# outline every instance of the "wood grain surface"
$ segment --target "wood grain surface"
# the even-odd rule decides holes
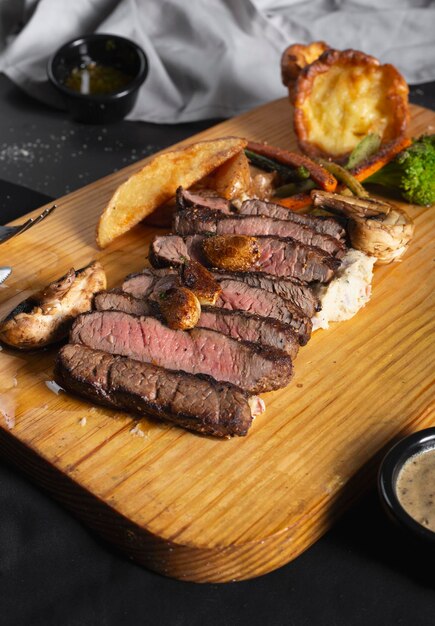
[[[255,421],[248,437],[222,441],[191,434],[179,428],[146,419],[140,421],[141,434],[132,430],[136,423],[131,415],[98,407],[50,388],[55,350],[26,354],[3,348],[0,357],[0,453],[54,495],[87,524],[136,561],[166,575],[186,580],[221,582],[255,577],[289,562],[319,538],[373,480],[383,449],[395,438],[434,423],[433,406],[434,343],[433,272],[434,209],[403,205],[416,222],[416,235],[402,262],[375,268],[372,301],[353,319],[316,332],[296,360],[294,380],[286,389],[263,395],[268,410]],[[0,247],[0,265],[13,265],[13,275],[0,289],[0,314],[4,315],[24,297],[73,267],[78,268],[96,258],[102,260],[112,288],[126,275],[146,265],[147,246],[155,231],[141,224],[102,252],[95,245],[96,220],[115,188],[141,165],[135,164],[58,200],[58,209],[47,221]],[[197,135],[194,140],[235,134],[285,147],[295,147],[287,99],[281,99]],[[435,113],[412,106],[411,135],[435,128]]]

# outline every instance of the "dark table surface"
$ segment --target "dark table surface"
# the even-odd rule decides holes
[[[164,578],[138,566],[116,553],[19,472],[0,462],[0,625],[63,626],[162,624],[172,626],[219,625],[316,626],[393,625],[429,626],[435,624],[435,597],[434,552],[414,543],[386,519],[379,504],[374,483],[366,495],[346,513],[330,532],[297,559],[277,571],[250,581],[220,585],[187,583]],[[174,126],[124,122],[109,126],[85,126],[70,121],[64,113],[52,110],[27,97],[0,74],[0,207],[2,223],[129,164],[143,157],[212,125],[216,120]],[[411,101],[435,109],[435,83],[411,87]],[[0,265],[6,264],[5,247],[0,252]]]

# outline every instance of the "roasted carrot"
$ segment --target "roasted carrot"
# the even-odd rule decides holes
[[[312,202],[311,197],[309,192],[305,193],[296,194],[290,197],[281,198],[277,197],[273,197],[270,201],[285,207],[293,211],[298,211],[302,209],[307,208]]]
[[[355,196],[360,197],[365,197],[369,195],[360,182],[348,171],[337,163],[331,161],[327,161],[323,159],[319,159],[319,163],[320,163],[334,175],[338,181],[346,186]]]
[[[334,176],[323,167],[306,156],[298,153],[289,151],[262,143],[252,142],[248,142],[247,149],[258,154],[268,158],[273,159],[284,165],[290,166],[296,168],[303,167],[307,169],[313,181],[322,189],[326,191],[334,191],[337,185],[337,181]]]
[[[354,168],[349,170],[350,172],[357,180],[362,181],[369,177],[383,167],[398,154],[412,143],[410,138],[402,136],[383,145],[380,150]]]

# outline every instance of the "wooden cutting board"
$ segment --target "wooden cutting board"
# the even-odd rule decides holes
[[[371,302],[353,319],[316,332],[296,360],[294,381],[285,389],[264,395],[268,411],[256,419],[247,438],[220,441],[191,434],[177,427],[141,419],[139,433],[130,415],[100,408],[50,388],[55,350],[24,355],[4,348],[0,355],[0,453],[49,491],[91,527],[133,559],[160,573],[181,579],[219,582],[250,578],[272,570],[295,558],[329,529],[336,519],[373,481],[381,453],[392,439],[434,423],[433,400],[434,347],[433,342],[433,251],[435,210],[405,205],[417,224],[415,238],[402,262],[376,268]],[[97,258],[103,262],[112,288],[127,274],[143,268],[153,230],[142,225],[102,252],[96,248],[94,237],[97,218],[117,185],[139,167],[137,163],[58,200],[58,209],[48,220],[0,248],[0,263],[14,266],[12,277],[0,289],[0,314],[4,315],[21,299],[73,267],[78,268]],[[295,146],[287,100],[283,98],[199,134],[194,140],[235,134],[290,148]],[[413,106],[411,135],[434,129],[435,113]]]

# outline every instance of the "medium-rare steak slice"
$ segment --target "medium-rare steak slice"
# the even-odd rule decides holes
[[[155,302],[149,300],[145,297],[142,298],[133,296],[133,295],[120,289],[114,289],[112,290],[99,292],[94,299],[94,308],[98,311],[122,311],[134,315],[154,315],[158,314],[158,308]]]
[[[298,352],[299,342],[297,333],[287,325],[275,319],[248,313],[238,310],[234,311],[210,306],[203,306],[197,326],[212,329],[239,340],[255,343],[283,350],[294,360]],[[129,314],[142,315],[154,314],[154,310],[149,301],[143,298],[136,298],[130,294],[117,290],[110,292],[102,292],[95,297],[95,307],[97,311],[116,310]]]
[[[177,371],[169,371],[151,364],[143,363],[119,356],[114,356],[79,345],[66,345],[58,353],[55,368],[55,380],[63,388],[103,405],[133,412],[138,415],[148,415],[177,424],[185,428],[205,434],[222,437],[247,435],[253,416],[265,410],[261,400],[228,383],[219,383],[208,377],[201,377]]]
[[[258,272],[229,272],[216,270],[211,273],[218,282],[224,279],[241,281],[253,287],[257,287],[278,295],[298,307],[310,318],[314,316],[316,312],[320,310],[320,303],[314,292],[309,285],[303,283],[297,279],[278,277]],[[147,298],[164,283],[159,281],[167,274],[175,282],[178,274],[177,270],[170,268],[157,269],[151,268],[146,268],[142,272],[128,276],[122,284],[122,290],[138,298]]]
[[[232,274],[225,274],[213,273],[218,281],[222,290],[215,302],[214,306],[231,310],[240,310],[275,319],[289,325],[298,334],[301,345],[306,345],[311,335],[312,324],[310,319],[301,308],[289,299],[285,299],[275,291],[271,289],[265,290],[260,286],[252,285],[242,280],[243,273],[234,273],[237,278],[233,278]],[[161,286],[165,284],[162,270],[157,270],[158,278],[153,291],[149,270],[144,270],[144,275],[137,274],[123,282],[123,290],[137,297],[158,300],[161,291]],[[138,304],[138,310],[132,311],[127,307],[127,312],[142,314]],[[154,314],[145,307],[143,314]],[[175,275],[170,273],[167,277],[171,278]]]
[[[185,238],[177,235],[167,234],[169,235],[156,235],[151,242],[149,249],[148,257],[151,264],[154,268],[179,268],[187,261],[191,259],[196,261],[208,267],[208,264],[202,251],[201,245],[204,240],[204,235],[199,235],[189,236]]]
[[[263,272],[277,276],[297,278],[305,282],[312,282],[316,281],[324,283],[329,282],[340,265],[340,261],[318,248],[305,245],[290,238],[266,237],[256,237],[260,251],[260,258],[249,271]],[[149,258],[153,266],[160,267],[175,265],[180,265],[187,259],[191,258],[207,266],[207,263],[202,252],[202,243],[207,237],[203,235],[196,235],[184,237],[176,235],[155,236],[150,248]]]
[[[159,269],[151,268],[144,268],[141,272],[128,275],[124,280],[122,284],[122,291],[127,292],[136,297],[148,297],[152,294],[160,291],[164,291],[177,285],[179,274],[178,270],[170,268]]]
[[[260,288],[278,295],[301,309],[305,315],[311,318],[321,309],[320,301],[315,294],[313,289],[308,285],[294,278],[288,278],[278,277],[258,272],[232,272],[220,271],[214,270],[212,274],[218,282],[224,279],[230,279],[244,282],[250,286]]]
[[[345,230],[341,224],[333,218],[329,218],[298,213],[280,205],[256,199],[251,199],[243,202],[238,211],[242,215],[262,215],[281,220],[290,220],[296,223],[310,227],[320,233],[326,234],[336,238],[345,238]]]
[[[169,266],[180,266],[188,260],[191,259],[195,260],[206,265],[203,255],[199,246],[202,240],[202,236],[187,237],[185,241],[181,236],[173,235],[156,235],[151,243],[149,250],[149,260],[153,267],[158,268],[166,268]]]
[[[275,319],[238,310],[234,311],[210,306],[203,306],[198,326],[215,330],[239,340],[252,342],[282,350],[294,360],[297,355],[299,347],[298,335],[290,326]]]
[[[176,193],[176,205],[179,210],[195,207],[205,208],[220,211],[226,213],[230,211],[231,205],[228,200],[208,191],[198,191],[192,192],[179,187]]]
[[[285,239],[268,237],[257,238],[260,246],[260,258],[257,264],[259,270],[273,275],[286,277],[287,276],[295,277],[306,282],[316,282],[326,283],[330,281],[341,263],[338,259],[315,247],[307,246],[289,238]]]
[[[214,234],[218,235],[231,234],[239,234],[253,236],[267,236],[290,237],[307,245],[315,246],[334,256],[342,257],[346,250],[345,243],[341,240],[326,234],[320,233],[308,226],[291,220],[282,220],[262,215],[226,215],[221,212],[198,208],[194,208],[174,214],[173,232],[184,237],[195,234]]]
[[[260,288],[250,286],[246,283],[230,279],[221,279],[220,283],[222,291],[214,306],[231,310],[241,310],[246,312],[276,319],[290,326],[298,335],[300,344],[305,346],[311,336],[312,324],[311,319],[306,316],[300,309],[278,295],[264,290]]]
[[[175,287],[185,287],[194,292],[200,302],[204,304],[213,304],[218,295],[220,288],[213,276],[203,265],[193,261],[185,262],[179,269],[167,268],[160,269],[150,268],[145,268],[140,272],[127,276],[122,285],[122,290],[139,297],[150,297],[155,298],[163,292]]]
[[[172,330],[153,317],[139,317],[116,311],[96,311],[77,318],[72,327],[70,338],[71,343],[79,343],[94,349],[131,358],[143,362],[151,363],[173,370],[180,370],[194,374],[206,374],[218,380],[233,383],[252,393],[256,393],[281,388],[289,383],[292,373],[292,363],[290,357],[282,351],[245,342],[241,342],[215,331],[203,328],[195,328],[190,331]]]

